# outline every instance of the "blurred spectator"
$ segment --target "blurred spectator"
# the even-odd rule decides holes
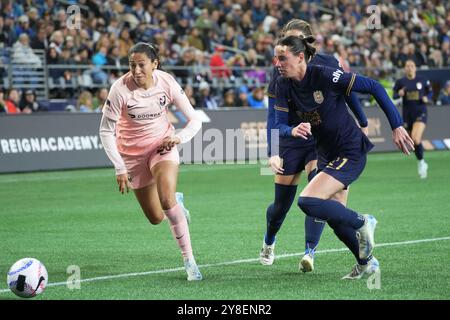
[[[13,88],[9,90],[7,99],[5,100],[6,112],[9,114],[16,114],[21,112],[19,106],[20,96],[18,90],[17,90]]]
[[[188,79],[194,78],[193,77],[193,68],[195,61],[195,49],[193,48],[188,48],[183,51],[181,55],[181,59],[177,62],[175,66],[181,68],[179,69],[174,69],[173,73],[174,71],[175,76],[180,78],[181,83],[187,83]]]
[[[7,112],[6,105],[6,101],[4,99],[4,89],[0,87],[0,115],[1,113],[5,113]]]
[[[212,110],[220,108],[219,107],[218,99],[211,94],[210,87],[208,83],[204,81],[200,83],[199,88],[199,96],[196,100],[198,101],[197,107],[200,108]]]
[[[241,54],[236,54],[236,55],[232,57],[227,61],[227,65],[232,69],[232,73],[234,76],[239,78],[243,76],[244,72],[241,68],[247,67],[246,66],[246,61],[243,55]]]
[[[14,26],[14,21],[11,17],[5,16],[4,18],[1,14],[0,17],[0,48],[3,47],[10,47],[15,41],[17,37]]]
[[[243,85],[239,87],[237,103],[238,106],[248,107],[249,106],[248,97],[249,96],[249,92],[248,88],[244,85]]]
[[[261,87],[257,87],[253,89],[251,94],[247,96],[248,104],[251,108],[258,109],[266,108],[265,103],[264,89]]]
[[[226,78],[230,77],[231,73],[229,69],[226,65],[224,60],[222,56],[224,51],[224,48],[220,46],[217,46],[210,60],[211,73],[213,77],[220,78]]]
[[[128,55],[128,51],[134,43],[130,37],[130,34],[128,28],[124,28],[121,32],[120,34],[119,41],[120,56],[123,57],[127,57]]]
[[[194,96],[194,91],[191,85],[187,85],[184,87],[184,91],[191,104],[195,109],[197,106],[197,102]]]
[[[22,33],[19,37],[18,41],[14,44],[13,49],[13,61],[18,64],[25,64],[32,67],[36,68],[40,68],[42,65],[40,58],[34,53],[29,44],[29,37],[26,33]]]
[[[34,112],[41,111],[45,111],[45,110],[36,100],[36,96],[33,90],[27,90],[22,94],[22,98],[19,107],[22,113],[28,114]]]
[[[27,15],[23,15],[19,17],[18,21],[18,25],[16,25],[15,31],[17,36],[19,36],[24,33],[28,35],[30,37],[28,38],[33,38],[35,36],[35,32],[30,26],[29,18]]]
[[[92,109],[97,112],[100,112],[102,109],[107,99],[108,93],[109,92],[107,88],[100,88],[97,92],[97,94],[93,97],[92,102]]]
[[[38,31],[36,36],[33,38],[30,44],[30,45],[32,49],[47,50],[49,46],[49,42],[47,38],[47,32],[45,27],[40,27]]]
[[[128,58],[126,57],[121,57],[120,54],[120,50],[118,46],[114,46],[110,48],[109,53],[107,57],[107,65],[116,67],[116,69],[111,69],[110,71],[112,75],[116,78],[120,77],[123,73],[121,66],[128,66]]]
[[[84,90],[86,91],[82,91],[79,97],[78,102],[78,111],[81,112],[92,112],[94,111],[93,106],[93,100],[92,95],[90,91]]]
[[[236,100],[236,94],[234,90],[232,89],[230,89],[226,91],[224,95],[223,107],[234,107],[238,106],[238,104]]]
[[[438,99],[439,104],[444,105],[450,105],[450,80],[448,81],[447,81],[443,89],[442,89]]]

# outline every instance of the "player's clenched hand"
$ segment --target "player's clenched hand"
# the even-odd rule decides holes
[[[367,137],[369,133],[368,126],[366,127],[361,127],[361,130]]]
[[[166,136],[162,141],[161,145],[158,147],[157,152],[160,153],[164,152],[165,151],[169,151],[176,145],[180,143],[180,139],[177,137]]]
[[[278,155],[276,155],[269,158],[268,162],[271,169],[275,174],[282,174],[284,171],[283,167],[282,160]]]
[[[405,95],[406,88],[405,87],[401,89],[398,91],[399,96],[402,97]]]
[[[119,186],[119,192],[123,194],[124,194],[125,190],[128,194],[129,190],[129,187],[128,174],[121,174],[116,176],[117,183]]]
[[[295,137],[300,137],[304,139],[308,139],[308,135],[309,137],[312,133],[311,132],[311,124],[307,122],[302,122],[296,127],[292,129],[292,136]]]
[[[414,143],[412,139],[408,134],[406,130],[402,127],[399,127],[393,130],[393,140],[397,147],[404,153],[408,155],[410,154],[410,150],[414,150]]]

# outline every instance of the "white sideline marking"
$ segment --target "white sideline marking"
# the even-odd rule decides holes
[[[184,271],[184,267],[180,267],[178,268],[174,268],[150,271],[133,273],[129,273],[105,276],[90,278],[82,279],[79,281],[80,283],[114,279],[148,275],[154,274],[174,272],[180,271]],[[383,243],[375,245],[375,247],[386,247],[393,246],[406,245],[429,242],[441,241],[450,240],[450,237],[442,237],[440,238],[436,238],[415,240],[396,242],[387,243]],[[207,264],[199,265],[199,269],[205,268],[247,263],[255,262],[259,261],[259,258],[251,258],[249,259],[244,259],[225,262],[216,263],[212,264]],[[349,248],[339,248],[337,249],[328,249],[316,251],[316,254],[330,253],[347,251]],[[277,255],[276,259],[286,258],[290,257],[304,255],[303,251],[302,253],[296,253]],[[67,281],[63,282],[49,283],[46,287],[61,286],[66,285]],[[0,293],[10,292],[10,289],[0,289]]]

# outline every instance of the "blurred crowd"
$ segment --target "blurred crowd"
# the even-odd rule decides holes
[[[3,53],[0,65],[0,80],[5,77],[8,61],[25,61],[39,67],[44,61],[31,49],[43,49],[49,70],[49,81],[54,84],[49,96],[60,98],[87,98],[88,103],[78,101],[76,109],[96,110],[100,107],[91,102],[102,97],[112,82],[128,70],[126,53],[132,45],[140,41],[158,44],[162,66],[181,82],[195,107],[212,109],[229,106],[267,107],[264,97],[265,86],[269,80],[274,44],[282,26],[293,17],[309,21],[316,35],[318,51],[333,55],[338,59],[345,70],[357,70],[362,67],[368,75],[382,79],[394,69],[403,67],[407,59],[413,59],[419,69],[450,67],[450,3],[446,1],[395,1],[370,7],[377,2],[369,0],[333,0],[329,1],[263,0],[212,1],[192,0],[151,0],[109,1],[89,0],[69,1],[41,0],[0,0],[0,49]],[[8,100],[14,88],[3,88],[6,92]],[[448,86],[442,86],[442,94],[448,94]],[[18,111],[28,110],[17,105]],[[65,84],[64,90],[57,84]],[[72,66],[62,68],[57,65]],[[27,94],[22,91],[23,99]],[[6,48],[12,48],[8,54]]]

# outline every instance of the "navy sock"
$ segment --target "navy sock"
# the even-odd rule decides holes
[[[424,151],[422,143],[421,143],[417,145],[416,144],[414,145],[415,149],[414,151],[417,159],[420,160],[424,159],[423,158],[423,155]]]
[[[305,252],[307,253],[311,253],[311,250],[315,250],[318,245],[321,236],[324,228],[325,226],[325,221],[318,220],[318,219],[311,216],[306,215],[305,220]]]
[[[299,207],[308,215],[331,223],[339,225],[341,224],[352,227],[354,229],[359,229],[364,223],[364,217],[361,215],[347,208],[337,201],[333,200],[324,200],[319,198],[311,197],[304,197],[300,196],[298,202]]]
[[[337,236],[350,250],[357,260],[358,264],[363,265],[367,264],[371,257],[364,259],[359,259],[359,244],[358,240],[356,236],[356,230],[350,227],[342,225],[335,224],[333,223],[329,223],[330,227],[334,230],[334,232]]]
[[[275,184],[275,201],[268,207],[266,215],[267,227],[265,238],[265,243],[269,245],[273,244],[275,240],[275,237],[281,226],[295,198],[297,187],[296,185],[287,185]]]
[[[311,251],[316,249],[324,228],[325,226],[325,222],[317,219],[313,217],[306,215],[305,218],[305,253],[313,253]],[[317,169],[313,169],[308,175],[308,182],[312,180],[317,173]]]

